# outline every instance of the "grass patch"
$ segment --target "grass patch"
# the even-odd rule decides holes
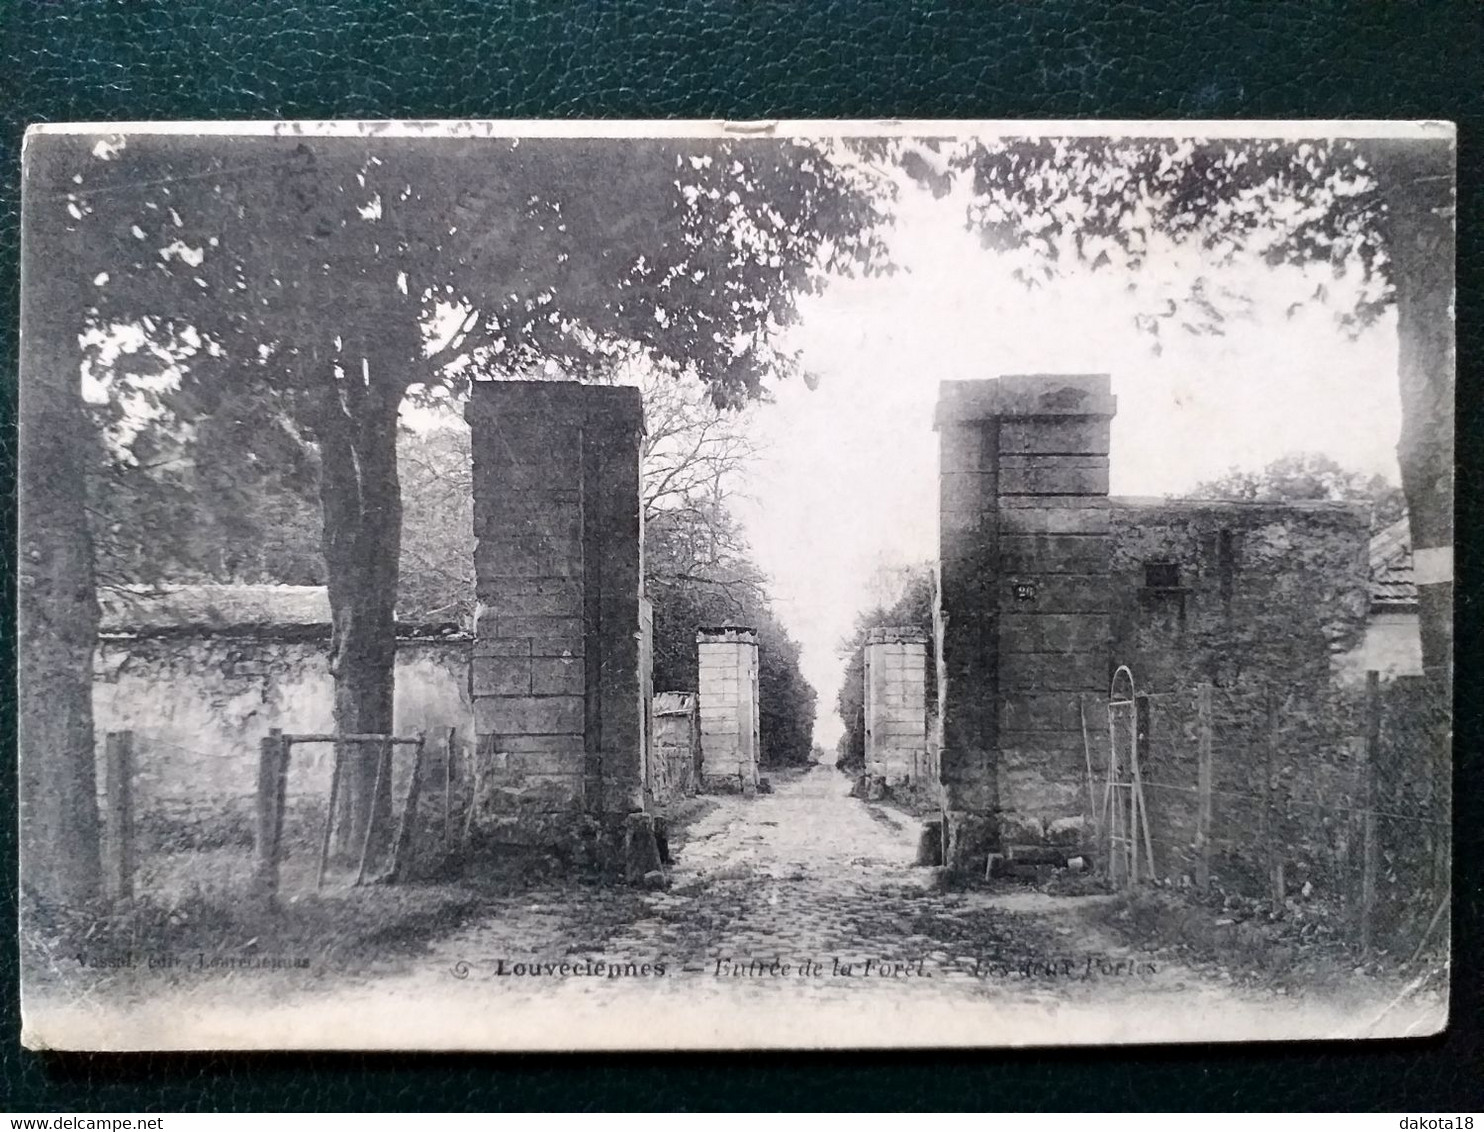
[[[360,970],[380,960],[421,953],[431,941],[465,923],[487,902],[484,894],[463,886],[432,885],[337,887],[270,900],[251,897],[232,886],[198,886],[151,892],[133,901],[98,901],[63,909],[49,908],[30,898],[25,903],[21,937],[23,963],[32,987],[65,986],[69,991],[137,988],[142,994],[159,984],[231,975],[270,973],[309,979],[335,972]]]
[[[1359,956],[1353,929],[1340,909],[1322,902],[1306,903],[1290,900],[1276,916],[1266,901],[1218,893],[1204,898],[1195,893],[1142,887],[1087,911],[1094,921],[1133,946],[1166,951],[1195,966],[1218,969],[1237,983],[1294,989],[1347,980],[1358,974],[1381,974],[1407,967],[1412,949],[1389,952],[1378,949],[1368,961]],[[1445,954],[1446,939],[1441,937],[1432,944],[1437,955]],[[1427,950],[1419,960],[1425,965],[1436,958]]]
[[[910,815],[898,809],[898,813],[907,818],[907,823],[889,813],[878,803],[868,803],[866,807],[868,813],[871,818],[893,832],[898,833],[903,832],[909,823],[916,820]]]
[[[690,831],[694,825],[717,807],[718,803],[713,796],[697,795],[678,799],[654,810],[655,814],[664,820],[670,856],[675,860],[688,841]]]
[[[909,817],[914,822],[942,817],[942,810],[940,799],[930,790],[920,790],[902,786],[893,789],[878,803]]]

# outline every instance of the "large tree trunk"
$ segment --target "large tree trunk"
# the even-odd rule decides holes
[[[1453,645],[1453,515],[1455,370],[1453,305],[1455,269],[1453,246],[1454,218],[1453,166],[1454,148],[1451,140],[1424,144],[1414,143],[1385,152],[1377,170],[1389,208],[1391,270],[1398,316],[1399,372],[1402,418],[1398,456],[1408,511],[1420,608],[1423,666],[1446,684],[1450,683]]]
[[[20,372],[18,684],[22,887],[48,905],[71,905],[98,895],[101,878],[92,705],[92,674],[98,622],[92,547],[85,508],[89,426],[81,407],[78,328],[68,316],[69,304],[31,280],[23,295]],[[38,225],[32,225],[23,246],[23,261],[34,265],[43,250],[36,243]]]
[[[337,733],[391,734],[394,727],[395,614],[401,527],[401,504],[397,469],[396,434],[400,394],[362,388],[351,405],[337,397],[336,406],[320,423],[323,544],[332,617],[331,669],[334,681],[334,720]],[[360,853],[369,822],[374,822],[373,853],[384,847],[391,831],[391,786],[388,774],[377,784],[381,747],[363,743],[345,745],[340,752],[343,784],[337,853],[352,857]]]

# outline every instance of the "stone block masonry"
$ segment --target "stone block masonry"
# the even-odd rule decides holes
[[[939,734],[947,864],[960,872],[982,874],[989,854],[1043,854],[1085,844],[1089,766],[1106,767],[1106,712],[1080,710],[1105,700],[1114,663],[1131,665],[1141,691],[1173,696],[1164,704],[1191,702],[1195,682],[1260,701],[1276,687],[1290,725],[1309,719],[1313,736],[1293,758],[1304,781],[1324,781],[1336,732],[1327,716],[1335,670],[1364,634],[1368,602],[1368,514],[1355,506],[1322,502],[1245,502],[1109,498],[1109,427],[1116,408],[1108,377],[1099,375],[1037,375],[942,384],[937,415],[941,457],[941,539],[937,606]],[[1169,721],[1145,711],[1140,725],[1151,750],[1192,739],[1165,733]],[[1188,840],[1163,798],[1150,803],[1155,822]],[[1167,749],[1158,758],[1171,774],[1178,756]]]
[[[639,390],[561,382],[476,382],[466,412],[472,431],[478,613],[470,677],[477,742],[477,796],[472,825],[484,844],[559,848],[573,858],[601,864],[607,848],[622,843],[624,817],[644,809],[645,685],[641,674],[640,453],[643,419]]]
[[[702,787],[709,792],[755,793],[759,779],[760,742],[758,638],[751,628],[728,626],[698,630],[699,706],[702,749]]]
[[[936,421],[940,437],[940,552],[938,609],[941,760],[947,865],[961,872],[983,873],[988,854],[1019,844],[1044,842],[1048,825],[1081,813],[1077,785],[1085,774],[1077,709],[1080,695],[1106,692],[1110,631],[1108,476],[1110,423],[1116,409],[1107,375],[1022,375],[982,381],[942,383]]]
[[[927,742],[926,696],[926,635],[914,627],[879,627],[869,630],[864,653],[865,772],[868,776],[882,778],[889,787],[928,783],[935,779]]]

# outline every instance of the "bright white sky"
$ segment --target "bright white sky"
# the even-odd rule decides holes
[[[1119,405],[1112,433],[1111,486],[1115,494],[1177,494],[1234,466],[1257,468],[1290,451],[1322,451],[1349,468],[1399,481],[1394,451],[1400,423],[1394,322],[1389,319],[1352,341],[1339,331],[1329,310],[1316,305],[1289,317],[1288,306],[1324,280],[1337,307],[1347,298],[1326,269],[1311,275],[1250,265],[1222,269],[1170,257],[1150,258],[1137,296],[1126,291],[1127,275],[1082,271],[1031,293],[1010,277],[1011,262],[982,249],[963,229],[963,201],[950,197],[938,202],[914,189],[900,200],[893,258],[908,271],[889,278],[837,281],[803,303],[800,323],[789,332],[819,388],[793,382],[774,389],[775,401],[756,412],[758,440],[767,449],[745,481],[737,508],[760,566],[771,575],[778,614],[803,647],[803,672],[821,695],[815,741],[830,748],[842,730],[832,706],[845,664],[835,651],[859,611],[881,601],[882,570],[934,558],[937,549],[937,449],[931,425],[938,381],[1028,372],[1107,372]],[[1259,301],[1224,337],[1198,337],[1166,329],[1162,357],[1134,324],[1135,314],[1153,309],[1160,284],[1182,294],[1199,274]]]

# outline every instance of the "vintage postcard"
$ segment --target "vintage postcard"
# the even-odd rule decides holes
[[[24,1042],[50,1049],[625,1049],[997,1046],[1429,1035],[1447,1026],[1449,985],[1453,446],[1454,129],[1446,123],[722,123],[333,123],[37,126],[24,145],[20,406],[19,751]]]

